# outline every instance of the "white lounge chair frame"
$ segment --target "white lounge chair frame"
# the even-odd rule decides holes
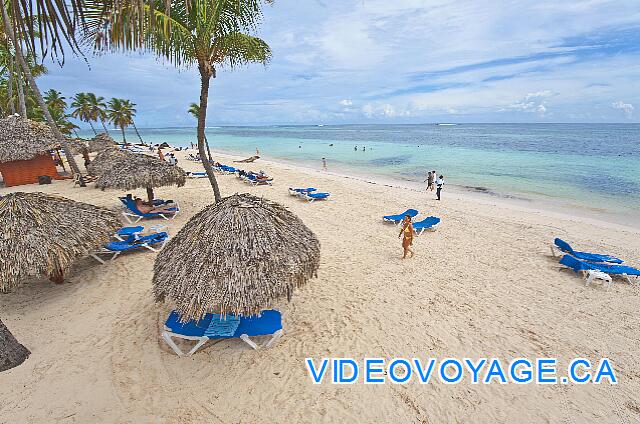
[[[106,261],[99,257],[100,254],[105,255],[111,254],[113,256],[107,260],[112,261],[122,253],[126,251],[114,251],[113,251],[103,247],[102,248],[89,254],[92,257],[102,264],[106,264]],[[162,243],[160,247],[156,248],[146,243],[142,243],[135,245],[138,247],[143,247],[156,253],[163,249],[169,238],[166,238]],[[134,250],[132,249],[126,250],[127,251]]]
[[[607,290],[609,290],[612,284],[612,276],[603,271],[593,270],[580,270],[585,281],[585,286],[589,286],[595,279],[599,279],[604,281],[608,284]],[[636,276],[631,276],[625,273],[620,274],[614,274],[619,275],[625,279],[628,283],[633,285],[634,283],[631,279],[631,277],[634,277],[634,279],[640,286],[640,277]],[[569,267],[562,265],[559,270],[565,269],[569,269],[573,271],[573,269]],[[606,276],[607,278],[603,278]]]
[[[439,222],[427,228],[421,228],[418,233],[417,231],[416,234],[418,236],[420,235],[425,231],[433,232],[436,231],[436,227],[441,223]]]
[[[187,336],[174,333],[169,330],[165,325],[165,329],[162,334],[162,337],[165,341],[179,357],[190,356],[195,353],[210,340],[225,340],[223,339],[211,339],[206,336]],[[239,338],[255,350],[262,348],[269,348],[273,343],[284,335],[283,328],[273,333],[271,339],[261,346],[252,341],[247,334],[240,335]],[[185,353],[177,346],[173,339],[174,337],[186,340],[196,341],[197,342],[189,352]]]
[[[302,197],[310,202],[312,202],[318,200],[326,201],[331,196],[324,197],[320,199],[317,199],[313,197],[307,195],[307,193],[301,193],[301,197]]]

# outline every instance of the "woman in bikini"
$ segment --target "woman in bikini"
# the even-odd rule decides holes
[[[403,219],[402,226],[400,233],[398,237],[403,236],[402,245],[404,252],[403,259],[405,259],[408,252],[410,253],[412,258],[414,256],[414,252],[411,248],[414,234],[414,230],[411,221],[411,217],[408,215]]]

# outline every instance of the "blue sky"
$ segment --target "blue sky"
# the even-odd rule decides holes
[[[266,67],[254,65],[234,70],[221,70],[211,86],[207,125],[234,125],[459,122],[640,122],[640,2],[634,0],[279,0],[266,9],[263,23],[257,34],[272,46],[274,60]],[[189,103],[199,100],[199,78],[196,69],[178,70],[147,53],[88,55],[89,66],[81,59],[68,58],[63,69],[50,63],[48,75],[40,79],[43,89],[56,88],[68,97],[79,91],[91,91],[103,96],[128,98],[137,104],[139,127],[192,126],[195,121],[186,113]]]

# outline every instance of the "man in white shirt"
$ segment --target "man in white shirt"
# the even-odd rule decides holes
[[[435,184],[437,188],[436,190],[437,198],[438,201],[441,200],[441,191],[444,184],[444,177],[445,176],[441,175],[436,179]]]

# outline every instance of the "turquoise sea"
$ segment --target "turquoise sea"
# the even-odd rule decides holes
[[[320,169],[322,157],[326,158],[330,170],[352,174],[422,182],[429,169],[445,174],[446,183],[496,196],[549,201],[566,206],[614,213],[620,216],[640,217],[640,124],[422,124],[418,125],[341,125],[246,127],[207,127],[207,137],[212,148],[248,156],[255,154],[256,147],[265,158],[288,161]],[[187,146],[196,140],[195,128],[163,128],[159,129],[140,129],[143,140],[154,143],[167,142],[172,145]],[[130,141],[137,140],[134,132],[126,132]],[[112,130],[112,135],[119,140],[119,133]]]

